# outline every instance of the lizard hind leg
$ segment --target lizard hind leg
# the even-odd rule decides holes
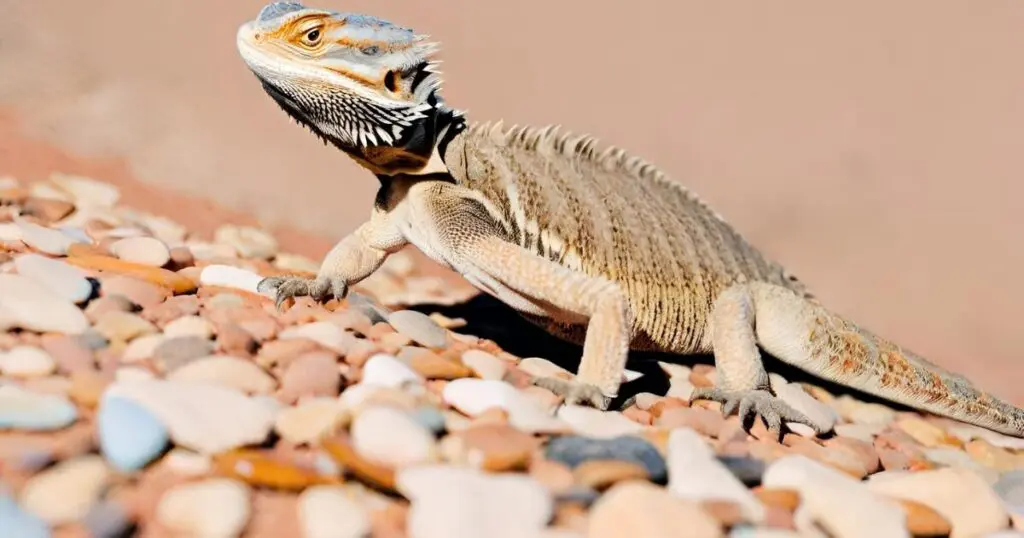
[[[819,434],[828,432],[830,425],[816,422],[775,395],[771,389],[768,375],[762,363],[756,329],[757,313],[767,310],[754,303],[758,298],[750,284],[737,284],[727,289],[718,297],[713,305],[711,319],[712,343],[716,366],[717,386],[710,388],[699,388],[695,390],[691,400],[705,399],[721,403],[723,414],[729,415],[736,411],[744,422],[760,417],[772,433],[777,437],[781,436],[783,421],[805,424]]]

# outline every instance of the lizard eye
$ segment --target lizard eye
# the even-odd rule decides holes
[[[379,55],[380,51],[380,47],[373,45],[367,46],[360,49],[363,54],[369,56],[375,56]]]
[[[322,35],[320,28],[313,28],[305,33],[302,39],[304,44],[308,46],[316,46],[320,42]]]

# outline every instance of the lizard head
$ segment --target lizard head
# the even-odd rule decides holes
[[[291,2],[275,2],[264,6],[255,19],[242,25],[237,32],[236,41],[240,55],[266,91],[287,114],[321,138],[345,151],[358,162],[377,174],[425,173],[435,155],[439,138],[462,114],[444,106],[439,94],[440,76],[432,56],[438,46],[410,30],[372,16],[315,9]]]

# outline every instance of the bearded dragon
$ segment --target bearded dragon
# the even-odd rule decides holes
[[[555,335],[582,345],[582,360],[573,381],[541,377],[533,381],[572,402],[605,409],[618,394],[630,349],[680,354],[713,353],[717,369],[716,386],[697,389],[692,398],[721,402],[725,414],[737,412],[746,420],[759,416],[777,434],[785,422],[802,423],[823,434],[828,426],[801,413],[774,394],[761,357],[762,351],[816,376],[908,406],[1019,437],[1024,435],[1024,411],[976,388],[964,377],[946,370],[826,309],[795,276],[747,242],[723,217],[657,167],[615,146],[601,148],[593,137],[563,132],[557,127],[523,127],[471,122],[441,98],[436,44],[423,35],[374,16],[317,9],[289,2],[268,3],[255,19],[242,25],[236,34],[239,53],[269,96],[292,118],[378,177],[380,185],[368,220],[336,244],[325,257],[316,278],[273,277],[262,280],[258,289],[275,296],[279,308],[286,299],[305,295],[319,301],[345,298],[349,288],[374,272],[390,254],[410,244]]]

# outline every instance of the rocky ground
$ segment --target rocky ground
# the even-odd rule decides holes
[[[285,252],[273,235],[251,226],[225,225],[197,234],[163,216],[124,206],[118,187],[78,175],[53,174],[39,181],[0,180],[0,423],[0,536],[18,538],[54,536],[345,537],[751,537],[1024,536],[1024,442],[962,424],[883,406],[774,375],[773,384],[784,399],[805,412],[835,420],[836,436],[818,440],[796,425],[779,443],[757,422],[748,434],[735,417],[723,418],[716,403],[688,401],[693,388],[714,383],[714,367],[658,363],[670,382],[666,396],[642,391],[623,413],[562,405],[552,393],[528,384],[529,375],[573,375],[546,358],[514,356],[494,341],[471,334],[465,322],[416,305],[453,305],[474,294],[464,282],[423,270],[413,254],[399,253],[344,301],[318,305],[306,299],[288,302],[280,312],[254,286],[265,275],[316,271],[316,260]]]

